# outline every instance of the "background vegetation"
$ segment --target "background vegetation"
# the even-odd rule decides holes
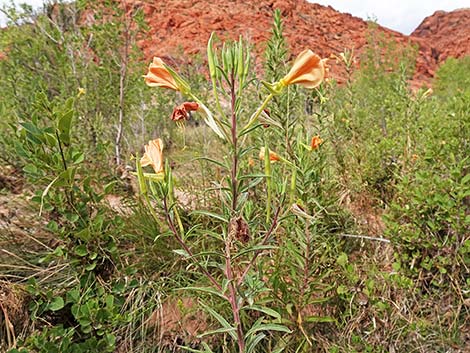
[[[223,167],[215,165],[208,159],[227,160],[232,152],[202,121],[192,120],[181,130],[168,117],[183,98],[173,92],[149,89],[141,80],[147,66],[134,41],[146,28],[141,14],[124,13],[112,2],[96,8],[91,0],[47,7],[37,13],[26,7],[19,11],[6,6],[10,26],[0,32],[0,132],[2,137],[0,179],[0,352],[237,352],[231,329],[232,312],[229,305],[212,293],[185,289],[211,285],[173,237],[157,199],[150,208],[138,190],[133,158],[150,138],[162,137],[175,181],[174,196],[194,253],[204,259],[204,266],[221,279],[221,266],[214,257],[220,249],[220,238],[227,228],[216,213],[225,206],[219,192],[227,175]],[[253,352],[463,352],[470,343],[470,115],[469,58],[448,60],[439,70],[431,91],[410,91],[408,82],[413,73],[414,48],[401,48],[378,37],[371,26],[369,43],[359,70],[355,70],[354,53],[346,51],[335,59],[343,64],[349,74],[345,85],[329,82],[312,91],[293,86],[269,103],[269,118],[249,136],[239,165],[247,177],[243,214],[253,244],[270,230],[266,215],[282,220],[237,293],[250,308],[241,313],[242,327],[253,336]],[[273,82],[283,77],[290,67],[281,21],[277,12],[264,57],[264,81]],[[268,92],[250,75],[240,101],[239,119],[246,122]],[[177,70],[185,76],[197,96],[212,103],[212,84],[202,73],[183,66]],[[288,163],[271,163],[269,179],[258,150],[266,145],[297,167],[295,173]],[[318,149],[308,150],[311,137],[318,134],[324,141]],[[82,19],[85,9],[93,9],[95,21],[85,24]]]

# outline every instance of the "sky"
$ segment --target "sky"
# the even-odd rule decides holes
[[[408,35],[421,23],[424,18],[431,15],[438,10],[451,11],[460,8],[470,7],[470,0],[395,0],[391,1],[375,0],[322,0],[314,1],[308,0],[311,2],[316,2],[322,5],[330,5],[336,10],[349,13],[357,17],[376,20],[381,25]]]
[[[470,0],[387,0],[320,0],[316,1],[308,0],[311,2],[316,2],[323,5],[330,5],[335,9],[341,12],[346,12],[366,20],[371,19],[375,20],[381,25],[405,34],[410,34],[422,21],[426,17],[438,10],[450,11],[459,8],[470,7]],[[25,2],[35,6],[40,6],[44,0],[15,0],[15,3],[21,2]],[[11,3],[10,0],[0,0],[0,5]],[[0,12],[0,24],[4,24],[5,19]]]

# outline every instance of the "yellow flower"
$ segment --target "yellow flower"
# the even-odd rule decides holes
[[[271,162],[273,162],[280,161],[281,159],[279,155],[274,152],[270,150],[269,153],[269,158]],[[259,159],[262,160],[266,159],[265,158],[265,148],[263,147],[261,147],[259,155]]]
[[[161,138],[149,141],[148,145],[145,145],[145,152],[140,162],[142,167],[150,165],[152,166],[156,174],[162,173],[164,171],[163,166],[163,156],[162,152],[163,148],[163,143]]]
[[[293,66],[289,72],[280,82],[283,87],[292,84],[299,84],[309,89],[313,89],[321,84],[325,77],[325,73],[328,71],[326,65],[327,59],[322,59],[317,55],[308,49],[301,52],[294,62]]]
[[[149,66],[148,74],[144,76],[145,82],[148,86],[153,87],[160,87],[169,88],[178,91],[180,90],[175,80],[171,74],[165,66],[165,65],[161,58],[157,57],[153,57],[153,62]]]
[[[317,135],[318,136],[313,136],[311,140],[311,144],[310,146],[311,150],[314,150],[318,148],[323,142],[323,140]]]

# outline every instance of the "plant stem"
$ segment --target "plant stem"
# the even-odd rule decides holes
[[[59,133],[56,129],[55,133],[57,140],[61,157],[62,162],[64,170],[64,172],[68,170],[67,162],[66,161],[64,152],[62,146],[62,144]],[[67,200],[67,201],[72,209],[74,208],[73,201],[73,195],[71,191],[72,189],[72,180],[68,180],[68,181],[70,185],[70,190],[67,190],[65,193]]]
[[[67,164],[65,158],[64,152],[63,150],[61,140],[58,132],[56,129],[56,132],[55,132],[58,143],[60,153],[63,166],[65,172],[68,169]]]
[[[262,104],[254,114],[253,114],[248,123],[244,128],[242,131],[246,131],[248,129],[253,126],[253,125],[257,120],[263,111],[266,107],[269,102],[274,96],[271,92],[265,99]]]
[[[230,248],[232,240],[229,232],[226,242],[225,246],[225,250],[226,256],[225,255],[226,269],[225,274],[227,279],[229,282],[228,286],[229,292],[229,302],[230,302],[237,333],[237,341],[240,353],[244,353],[245,349],[245,345],[244,334],[240,318],[240,309],[238,305],[237,295],[236,290],[234,283],[234,279],[231,262],[231,253]]]
[[[265,140],[265,154],[264,158],[265,164],[266,186],[267,190],[266,209],[266,225],[270,223],[269,222],[271,217],[271,209],[272,187],[271,163],[269,154],[270,150]]]
[[[245,352],[245,341],[244,334],[240,318],[240,309],[238,303],[237,292],[234,283],[234,279],[232,267],[231,251],[232,237],[231,231],[229,229],[225,243],[225,274],[228,281],[229,297],[233,315],[234,322],[236,326],[238,347],[240,353]],[[235,216],[237,211],[238,195],[238,181],[237,177],[238,171],[238,146],[236,108],[236,95],[234,74],[232,71],[231,76],[231,121],[232,155],[231,183],[232,191],[232,216]]]
[[[232,108],[231,119],[231,126],[232,144],[233,154],[231,174],[232,192],[232,212],[234,213],[236,212],[238,197],[238,182],[237,178],[238,168],[238,147],[237,126],[235,106],[236,102],[235,83],[234,78],[232,73],[231,84],[231,104]]]
[[[120,71],[119,90],[119,117],[116,137],[115,142],[115,158],[116,164],[118,167],[121,163],[121,143],[122,137],[124,116],[125,94],[125,85],[127,77],[127,70],[129,59],[130,34],[131,18],[127,13],[124,13],[125,20],[124,29],[124,51],[121,57]],[[122,0],[122,5],[125,10],[127,3],[126,2]]]
[[[310,227],[310,221],[309,219],[305,219],[305,240],[306,246],[304,256],[304,275],[303,282],[301,290],[301,299],[303,302],[304,298],[305,291],[308,285],[309,274],[310,264],[310,243],[311,241],[309,225]]]

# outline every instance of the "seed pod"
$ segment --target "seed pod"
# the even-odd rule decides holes
[[[229,237],[233,239],[234,238],[241,242],[245,244],[245,243],[249,242],[250,238],[250,232],[249,227],[246,221],[240,216],[234,218],[232,218],[229,223],[228,229]]]

